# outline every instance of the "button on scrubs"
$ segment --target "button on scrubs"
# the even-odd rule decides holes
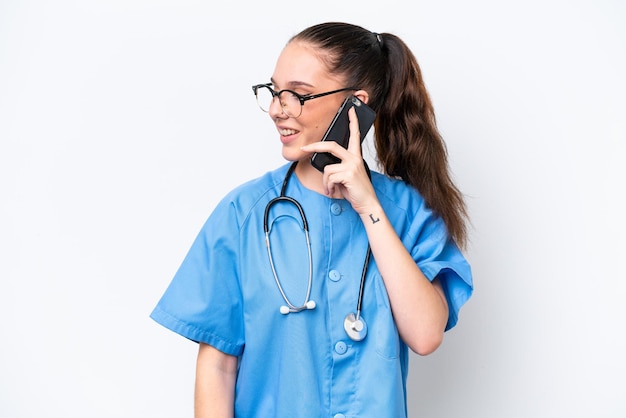
[[[300,201],[308,219],[313,263],[311,298],[317,304],[315,309],[283,315],[279,308],[286,304],[278,288],[269,262],[263,225],[264,210],[268,202],[279,195],[288,164],[234,189],[220,202],[201,230],[166,291],[151,314],[153,320],[191,340],[206,343],[228,354],[239,357],[239,368],[235,391],[235,413],[237,417],[298,417],[393,418],[406,417],[406,381],[408,370],[408,348],[400,338],[391,313],[387,292],[373,257],[367,275],[363,297],[362,314],[368,325],[368,336],[356,343],[348,337],[343,326],[345,315],[356,310],[361,274],[368,244],[363,223],[347,201],[329,198],[307,189],[292,175],[285,194]],[[372,172],[372,182],[385,212],[405,246],[429,280],[439,277],[446,293],[450,311],[447,329],[455,326],[459,310],[472,294],[472,280],[470,266],[447,234],[444,224],[426,206],[421,196],[403,182]],[[270,240],[276,273],[288,299],[295,305],[304,304],[309,274],[309,258],[300,214],[294,205],[281,202],[272,206],[269,215]]]

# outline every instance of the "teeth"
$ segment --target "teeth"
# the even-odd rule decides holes
[[[296,133],[296,131],[291,129],[280,129],[279,132],[281,135],[286,136],[292,135]]]

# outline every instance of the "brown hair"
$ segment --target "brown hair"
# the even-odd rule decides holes
[[[369,104],[377,113],[375,125],[375,145],[378,161],[384,173],[390,176],[399,178],[417,189],[424,198],[428,206],[443,219],[450,234],[460,247],[465,247],[467,242],[467,225],[468,215],[463,196],[452,180],[449,170],[446,145],[436,126],[434,109],[422,78],[421,71],[415,57],[406,44],[398,36],[388,33],[377,34],[351,23],[330,22],[311,26],[290,39],[308,43],[325,53],[321,56],[331,73],[343,75],[347,84],[356,86],[369,92]]]

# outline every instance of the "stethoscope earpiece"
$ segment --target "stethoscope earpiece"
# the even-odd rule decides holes
[[[280,308],[280,313],[284,315],[291,313],[300,312],[304,310],[312,310],[316,308],[316,302],[312,300],[308,300],[305,304],[299,307],[291,307],[284,305],[283,304]]]

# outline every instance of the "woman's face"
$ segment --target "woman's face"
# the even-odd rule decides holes
[[[302,151],[299,147],[321,140],[323,135],[330,124],[342,102],[350,92],[346,91],[306,101],[302,107],[302,112],[298,118],[290,117],[283,112],[279,101],[275,99],[270,108],[269,113],[277,128],[283,145],[282,152],[283,157],[289,161],[300,161],[311,155]],[[292,90],[301,95],[308,95],[321,93],[346,87],[341,79],[328,73],[327,68],[318,56],[320,50],[312,48],[309,44],[297,41],[288,43],[279,57],[271,80],[275,91],[286,89]]]

